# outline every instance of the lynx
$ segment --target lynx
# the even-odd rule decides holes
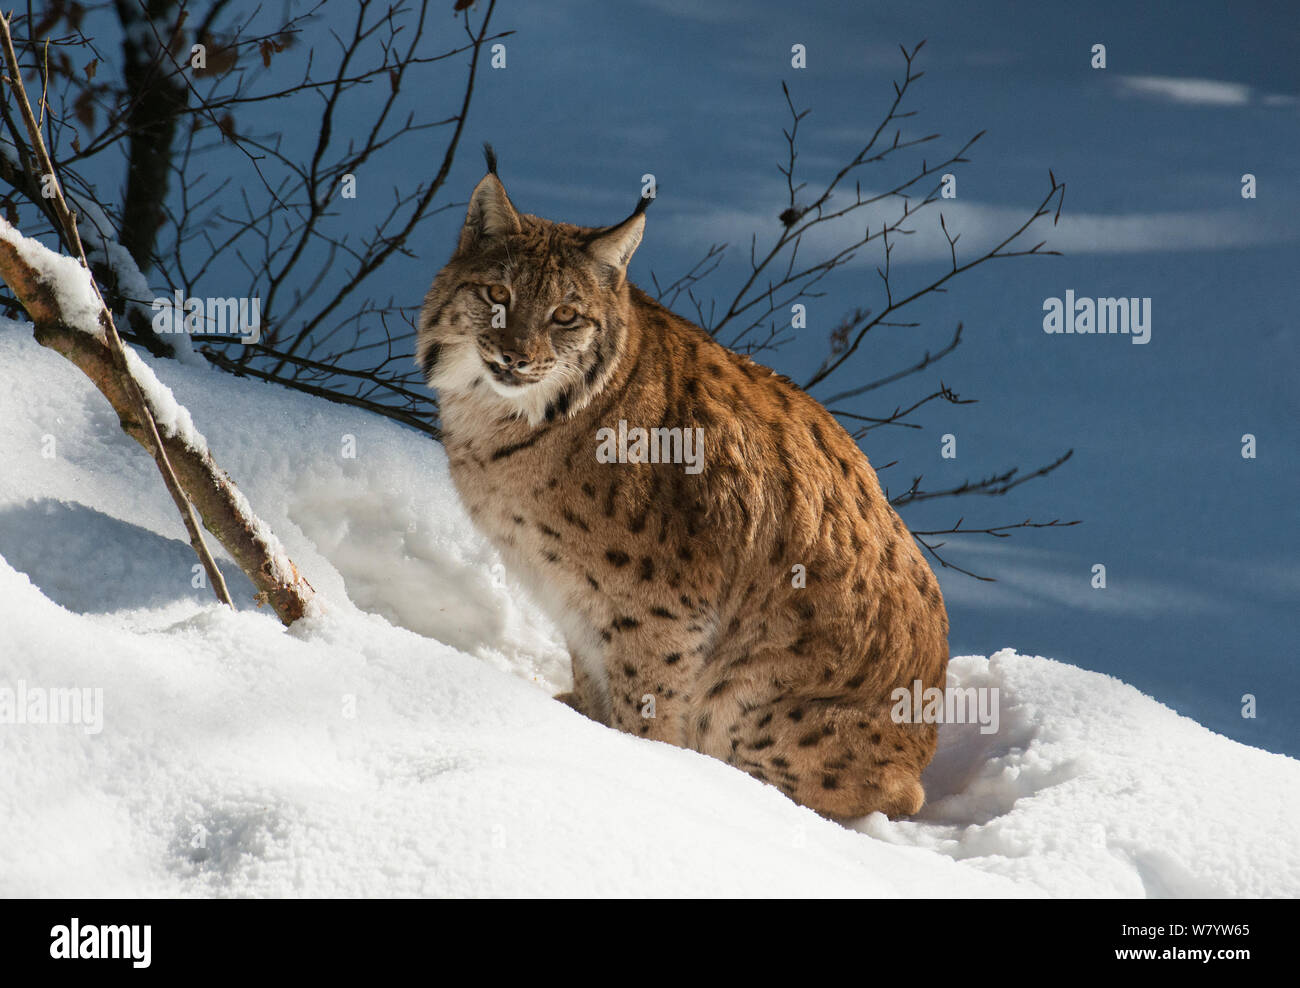
[[[591,229],[520,213],[507,195],[488,147],[488,172],[474,189],[455,251],[428,291],[418,323],[417,363],[438,395],[451,476],[470,516],[564,633],[572,658],[573,690],[556,698],[604,725],[720,758],[829,818],[915,814],[925,801],[920,775],[936,749],[935,725],[896,723],[890,716],[894,688],[944,687],[948,657],[946,612],[937,582],[859,448],[826,410],[787,378],[716,343],[706,331],[669,311],[627,280],[627,266],[644,233],[646,198],[618,225]],[[699,436],[698,470],[673,459],[683,435]],[[650,457],[641,439],[654,433],[667,444],[668,455]]]

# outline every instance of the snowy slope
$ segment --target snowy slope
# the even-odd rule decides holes
[[[831,896],[1300,895],[1300,852],[1291,838],[1300,808],[1300,762],[1224,740],[1112,678],[1010,651],[953,661],[951,685],[998,686],[1002,700],[999,732],[944,726],[940,753],[925,779],[930,802],[916,820],[864,819],[855,831],[825,821],[719,761],[602,729],[549,698],[566,684],[566,656],[552,629],[508,580],[455,501],[440,446],[374,417],[198,367],[151,362],[326,603],[326,613],[284,630],[269,612],[251,607],[251,586],[225,566],[240,612],[231,614],[191,584],[193,556],[151,460],[120,432],[107,404],[71,364],[32,342],[29,327],[0,320],[0,686],[102,688],[103,731],[72,725],[0,725],[0,895],[822,895]],[[356,459],[341,455],[351,435]]]

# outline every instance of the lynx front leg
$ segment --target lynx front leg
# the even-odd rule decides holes
[[[554,698],[562,702],[591,719],[608,726],[610,720],[608,699],[602,683],[597,682],[591,671],[592,666],[591,659],[573,646],[570,641],[569,647],[574,685],[573,691],[557,694]]]
[[[605,652],[605,666],[608,671],[611,712],[610,725],[631,734],[680,746],[688,745],[683,727],[690,702],[693,671],[700,659],[700,644],[695,636],[663,634],[662,629],[628,625],[633,619],[623,618],[617,628],[610,627],[611,639]]]

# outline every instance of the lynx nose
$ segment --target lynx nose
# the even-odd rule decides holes
[[[516,351],[505,349],[501,349],[497,357],[497,362],[506,369],[519,370],[526,368],[530,362],[526,357]]]

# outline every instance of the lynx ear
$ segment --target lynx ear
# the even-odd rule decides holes
[[[617,270],[621,276],[625,274],[627,266],[642,239],[645,223],[643,208],[639,207],[633,215],[618,225],[603,232],[589,243],[586,249],[593,258]]]
[[[469,202],[465,223],[461,232],[458,250],[464,251],[480,239],[521,232],[522,228],[518,213],[509,198],[503,185],[494,172],[490,172],[476,185]]]

